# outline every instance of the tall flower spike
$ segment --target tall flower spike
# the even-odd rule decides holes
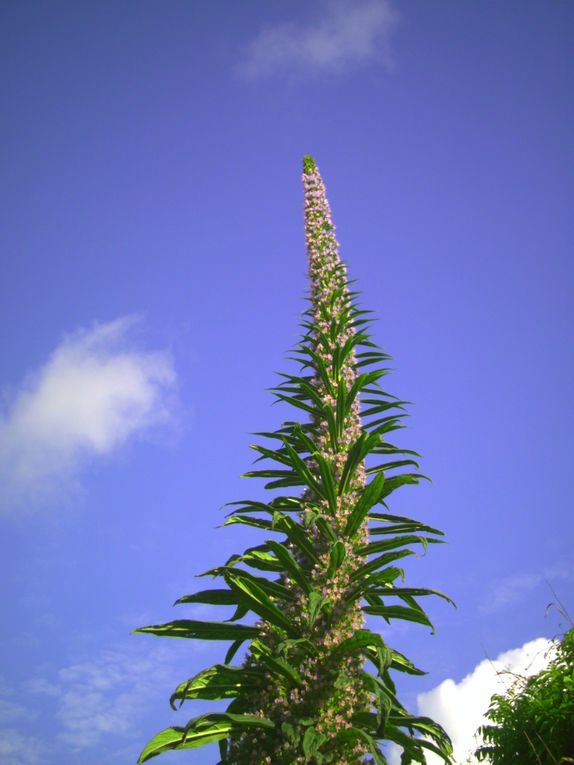
[[[229,514],[227,524],[240,523],[279,536],[231,557],[225,565],[205,573],[224,580],[225,587],[182,597],[178,603],[205,603],[235,606],[233,617],[224,623],[183,620],[136,630],[158,635],[233,641],[224,662],[199,673],[176,689],[171,702],[198,699],[232,699],[226,712],[194,717],[185,728],[169,728],[156,736],[142,752],[140,763],[169,749],[191,748],[218,740],[222,765],[357,765],[386,763],[380,742],[393,741],[404,749],[403,763],[424,762],[424,749],[431,750],[450,763],[451,747],[447,734],[431,720],[410,715],[398,700],[390,670],[422,674],[408,659],[387,645],[380,634],[365,627],[365,614],[432,625],[416,598],[438,591],[394,585],[405,573],[393,564],[413,552],[412,545],[436,542],[441,532],[415,520],[386,513],[386,500],[396,488],[420,481],[414,453],[390,444],[386,436],[401,426],[403,403],[383,391],[378,384],[386,369],[362,370],[388,358],[370,338],[366,313],[355,306],[339,251],[324,185],[313,158],[306,156],[303,163],[306,238],[311,286],[310,305],[303,322],[304,334],[295,352],[302,373],[285,375],[275,392],[278,399],[308,414],[306,423],[287,421],[275,432],[262,434],[278,447],[254,445],[260,459],[272,462],[271,467],[250,471],[246,476],[264,478],[268,489],[300,488],[300,495],[275,496],[268,503],[243,500]],[[250,641],[241,666],[229,664],[245,640]],[[250,611],[259,619],[255,625],[236,623]],[[376,455],[379,464],[366,468],[368,456]]]

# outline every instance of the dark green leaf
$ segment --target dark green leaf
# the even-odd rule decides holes
[[[385,475],[381,473],[374,478],[365,488],[362,493],[359,500],[349,515],[344,533],[348,536],[351,536],[359,529],[371,507],[380,501],[385,490]]]
[[[377,434],[369,434],[364,431],[353,445],[349,451],[341,476],[339,483],[339,494],[344,494],[351,479],[359,465],[371,451],[373,447],[380,442],[380,436]]]
[[[339,568],[346,557],[346,553],[344,543],[338,539],[333,545],[330,552],[330,558],[327,573],[327,577],[332,577]]]
[[[303,569],[285,546],[273,540],[269,540],[267,544],[282,564],[287,572],[308,595],[311,591],[311,587]]]
[[[231,733],[253,728],[274,728],[274,724],[270,721],[253,715],[237,715],[229,713],[211,713],[194,718],[183,728],[169,728],[156,735],[145,748],[138,759],[138,763],[142,763],[166,751],[172,750],[196,748],[228,737]]]
[[[317,733],[313,727],[309,727],[305,732],[303,739],[303,750],[306,760],[306,762],[313,761],[318,764],[322,761],[319,750],[323,743],[327,740],[327,736],[322,733]]]
[[[263,589],[252,577],[241,576],[238,571],[231,569],[225,573],[225,579],[229,586],[234,589],[245,604],[255,613],[275,626],[285,630],[291,637],[298,636],[299,632],[289,617],[279,608],[275,605]]]
[[[176,709],[175,701],[179,701],[180,705],[185,700],[201,699],[216,700],[235,697],[239,692],[257,687],[264,680],[264,673],[260,670],[235,667],[222,664],[218,664],[210,668],[202,671],[189,680],[179,685],[170,698],[171,707]]]
[[[425,549],[429,543],[437,543],[438,540],[417,535],[405,535],[385,540],[381,540],[367,543],[356,551],[361,555],[376,554],[400,547],[413,544],[422,544]]]
[[[217,605],[237,605],[238,602],[237,597],[231,590],[225,589],[209,589],[193,594],[183,596],[175,601],[174,605],[182,604],[197,603]]]
[[[254,656],[260,660],[274,673],[284,678],[292,685],[301,685],[302,679],[298,671],[290,664],[288,660],[280,656],[275,655],[271,649],[260,640],[256,640],[251,643],[250,649]]]
[[[140,628],[133,631],[134,634],[143,633],[166,637],[209,640],[231,640],[255,638],[259,633],[259,629],[248,625],[189,620],[178,620],[160,625],[153,625]]]
[[[351,575],[351,580],[362,582],[365,575],[373,572],[401,558],[416,554],[413,550],[408,549],[406,550],[400,550],[396,552],[384,554],[377,557],[355,570]]]
[[[434,627],[425,613],[421,610],[404,606],[364,606],[363,611],[368,614],[382,616],[388,623],[392,619],[397,619],[419,623],[430,627],[434,634]]]

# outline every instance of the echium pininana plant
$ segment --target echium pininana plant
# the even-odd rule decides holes
[[[405,576],[397,561],[414,553],[414,546],[437,542],[442,532],[409,518],[388,514],[387,497],[400,486],[420,482],[415,453],[390,444],[388,434],[401,427],[404,403],[383,391],[378,384],[386,369],[376,368],[388,358],[368,335],[368,312],[357,309],[340,256],[323,183],[313,159],[305,156],[303,171],[306,237],[311,285],[310,305],[303,322],[304,334],[294,353],[301,373],[285,375],[275,392],[278,399],[305,413],[305,422],[287,421],[275,432],[259,434],[272,444],[252,446],[271,466],[245,474],[266,479],[268,490],[298,489],[300,494],[276,495],[267,502],[246,500],[234,503],[226,523],[253,526],[268,537],[262,543],[232,557],[222,566],[204,573],[220,580],[222,586],[182,597],[176,603],[200,603],[235,607],[232,617],[223,622],[181,620],[136,630],[161,636],[232,641],[224,661],[180,684],[170,699],[173,707],[187,700],[230,700],[227,711],[200,715],[181,727],[167,728],[152,739],[141,754],[140,763],[168,750],[190,749],[219,741],[220,765],[358,765],[387,763],[380,742],[393,741],[403,749],[403,763],[425,762],[425,748],[450,762],[451,744],[445,731],[430,719],[411,715],[398,700],[390,671],[423,674],[406,657],[386,644],[381,634],[366,627],[365,614],[432,625],[417,598],[437,591],[394,584]],[[248,648],[241,664],[230,663],[245,642]],[[255,624],[239,622],[251,612],[257,620]]]

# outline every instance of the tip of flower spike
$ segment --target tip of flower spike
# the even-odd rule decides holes
[[[303,158],[303,170],[304,174],[310,174],[314,172],[316,168],[316,163],[313,157],[309,155],[305,155]]]

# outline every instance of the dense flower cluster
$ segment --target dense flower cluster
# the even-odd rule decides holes
[[[361,670],[364,660],[361,656],[332,659],[332,650],[364,625],[364,617],[358,598],[349,598],[351,572],[358,567],[360,560],[354,551],[358,542],[366,542],[366,524],[362,525],[353,540],[344,540],[342,534],[348,517],[365,483],[365,466],[360,462],[348,484],[348,491],[337,499],[337,515],[330,514],[331,525],[341,536],[345,551],[344,561],[337,570],[329,574],[329,547],[316,525],[302,517],[317,550],[318,561],[311,570],[313,589],[332,604],[330,610],[321,614],[303,633],[318,647],[315,655],[295,649],[288,658],[304,680],[299,688],[293,688],[289,694],[269,675],[269,686],[258,690],[253,697],[253,713],[274,721],[278,729],[293,733],[292,739],[283,735],[280,744],[272,731],[246,732],[231,744],[230,761],[239,765],[261,765],[268,762],[277,765],[307,762],[301,751],[302,728],[312,715],[315,731],[325,736],[324,748],[331,753],[337,765],[358,765],[365,762],[366,747],[358,740],[336,741],[337,735],[350,727],[354,715],[372,710],[372,696],[365,687]],[[337,348],[343,348],[355,331],[348,316],[352,308],[344,264],[340,261],[338,245],[323,182],[314,161],[306,157],[303,175],[306,241],[311,289],[311,333],[313,350],[330,374],[331,391],[336,390],[341,382],[350,390],[357,377],[355,352],[350,352],[338,369],[334,369],[333,361]],[[312,424],[316,449],[330,467],[335,478],[339,479],[350,447],[361,434],[359,402],[355,399],[347,416],[335,450],[329,437],[327,421],[324,416],[316,416]],[[282,605],[285,610],[302,628],[308,611],[307,594],[286,577],[282,580],[294,592],[295,600]],[[312,382],[324,405],[335,409],[337,401],[315,370]],[[262,625],[261,639],[273,652],[281,638],[274,629]],[[327,503],[306,490],[302,502],[330,513]],[[252,650],[243,665],[249,667],[258,663]],[[309,468],[317,472],[315,461],[308,459]]]

